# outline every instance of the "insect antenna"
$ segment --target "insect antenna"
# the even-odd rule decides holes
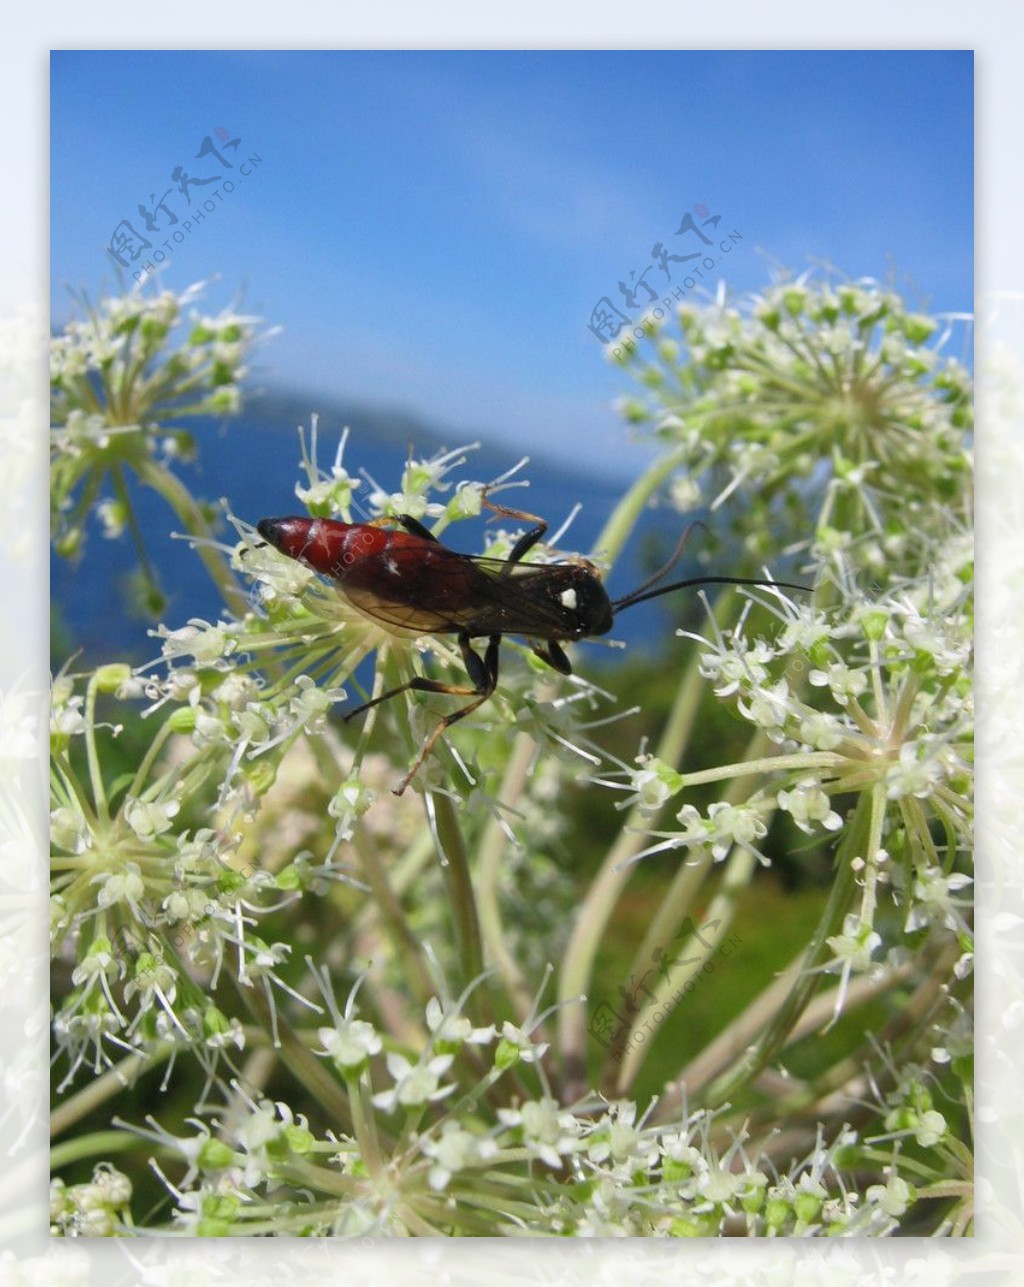
[[[655,573],[629,594],[612,601],[612,608],[615,615],[624,609],[678,590],[713,584],[725,584],[741,586],[769,588],[777,587],[811,593],[811,587],[788,582],[717,575],[695,577],[654,588],[672,569],[679,562],[693,529],[699,526],[708,532],[707,525],[698,520],[691,523],[687,526],[668,561]]]
[[[694,521],[686,527],[674,551],[666,563],[655,573],[628,595],[619,600],[613,601],[613,608],[630,606],[634,602],[639,601],[639,596],[662,580],[668,574],[681,558],[690,535],[695,527],[701,527],[708,531],[706,525],[699,521]],[[674,587],[667,587],[658,593],[663,593]],[[653,595],[644,597],[657,597]]]
[[[713,575],[687,579],[644,592],[646,585],[651,585],[649,581],[632,593],[612,602],[613,611],[616,615],[621,611],[638,603],[678,590],[713,584],[723,584],[752,587],[789,589],[811,593],[813,588],[799,584],[780,581]]]
[[[808,592],[812,592],[810,587],[788,582],[717,575],[700,576],[661,586],[657,585],[672,569],[681,558],[690,535],[695,527],[708,528],[702,522],[696,521],[687,526],[672,555],[662,568],[630,593],[612,602],[613,613],[617,614],[626,608],[678,590],[713,584],[725,584],[741,586],[769,588],[775,587]]]

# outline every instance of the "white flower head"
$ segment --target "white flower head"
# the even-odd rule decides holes
[[[679,790],[683,781],[682,776],[662,761],[651,755],[642,755],[636,760],[640,767],[632,772],[627,787],[632,793],[620,807],[636,805],[643,816],[656,815],[667,800]]]
[[[155,632],[156,636],[164,640],[162,651],[165,658],[170,661],[183,657],[193,658],[197,667],[221,667],[236,649],[236,640],[230,635],[228,627],[223,624],[213,625],[201,619],[193,618],[185,626],[173,631],[162,625]]]
[[[490,1136],[474,1134],[464,1128],[456,1121],[449,1120],[444,1123],[439,1137],[428,1136],[422,1139],[420,1147],[425,1156],[434,1160],[435,1164],[430,1170],[428,1180],[431,1190],[440,1191],[446,1188],[453,1174],[469,1168],[478,1166],[494,1157],[498,1151],[498,1145]]]
[[[392,1088],[374,1095],[373,1102],[376,1106],[390,1112],[400,1105],[407,1108],[420,1106],[446,1097],[457,1088],[454,1084],[440,1086],[440,1080],[454,1062],[451,1054],[438,1055],[414,1065],[400,1053],[390,1052],[386,1058],[388,1070],[395,1083]]]
[[[825,751],[835,749],[843,739],[843,726],[835,715],[826,712],[812,711],[804,715],[800,723],[797,734],[802,743],[814,749]]]
[[[496,1053],[495,1060],[497,1067],[506,1068],[516,1062],[537,1063],[542,1059],[548,1048],[548,1042],[534,1043],[531,1038],[531,1032],[506,1020],[502,1026],[502,1035]]]
[[[877,1204],[886,1215],[893,1219],[898,1219],[905,1213],[914,1196],[913,1191],[909,1183],[892,1171],[885,1185],[869,1185],[865,1194],[866,1202]]]
[[[328,689],[320,688],[310,676],[300,674],[294,682],[298,691],[290,698],[289,711],[298,725],[302,726],[307,733],[322,731],[326,724],[326,719],[332,705],[344,700],[346,691],[342,688]]]
[[[950,765],[946,749],[939,740],[927,735],[905,743],[900,748],[898,761],[890,765],[886,775],[887,796],[891,799],[911,796],[922,799],[931,796],[947,777]]]
[[[829,831],[838,830],[842,825],[842,819],[838,813],[831,809],[829,797],[814,780],[797,784],[792,791],[779,791],[777,797],[779,807],[790,814],[798,827],[807,834],[814,834],[815,823]]]
[[[702,675],[713,682],[713,690],[717,697],[725,697],[741,690],[748,690],[762,687],[768,678],[767,664],[773,657],[772,649],[765,641],[759,640],[751,644],[741,636],[735,636],[731,647],[724,645],[717,651],[709,649],[702,654],[699,665]]]
[[[449,1053],[463,1044],[485,1044],[493,1040],[495,1033],[494,1025],[474,1028],[469,1019],[453,1010],[445,1011],[437,997],[431,997],[427,1002],[425,1014],[428,1028],[433,1035],[435,1047],[443,1053]]]
[[[498,1109],[498,1117],[506,1127],[521,1130],[523,1143],[529,1150],[555,1170],[561,1167],[563,1158],[577,1152],[580,1146],[580,1123],[573,1114],[560,1108],[555,1100],[547,1097],[537,1101],[529,1101],[516,1109]]]
[[[180,803],[174,800],[154,801],[146,801],[138,799],[129,799],[124,805],[123,816],[127,825],[141,841],[149,841],[171,829],[174,819],[180,810]]]
[[[323,1047],[323,1053],[330,1057],[338,1068],[343,1071],[360,1067],[370,1057],[379,1053],[382,1047],[382,1039],[372,1024],[363,1020],[344,1018],[333,1027],[322,1027],[318,1029],[318,1035]]]
[[[829,688],[836,703],[841,706],[846,706],[851,699],[855,699],[865,692],[868,686],[868,679],[863,671],[851,668],[841,661],[829,664],[826,670],[815,669],[810,672],[809,681],[813,686]]]
[[[611,1105],[609,1112],[586,1140],[586,1154],[591,1161],[599,1164],[610,1163],[614,1175],[627,1176],[638,1170],[648,1171],[659,1152],[659,1144],[654,1132],[645,1133],[636,1123],[637,1105],[627,1101]]]
[[[780,741],[788,718],[790,703],[789,688],[786,679],[781,679],[775,685],[754,687],[747,698],[740,698],[737,703],[740,711],[746,719],[764,729],[774,741]]]
[[[906,924],[907,931],[913,931],[931,923],[954,929],[965,928],[965,923],[957,908],[970,906],[968,899],[959,899],[955,896],[973,882],[972,878],[963,873],[956,872],[946,873],[936,866],[929,866],[918,872],[913,883],[913,900],[908,913]]]
[[[97,904],[101,907],[109,907],[123,902],[135,909],[145,894],[145,884],[138,864],[131,862],[124,864],[124,869],[106,876],[93,877],[94,883],[99,883],[100,887],[97,897]]]
[[[854,913],[850,913],[844,918],[843,931],[840,935],[830,936],[827,941],[834,954],[834,959],[828,968],[830,973],[848,969],[862,973],[872,967],[872,955],[882,941],[880,936],[869,923],[863,921]]]
[[[753,804],[733,805],[723,802],[716,802],[708,807],[708,827],[713,856],[718,861],[726,857],[735,844],[753,853],[763,862],[767,862],[753,844],[767,834],[767,826],[762,817],[759,807]]]

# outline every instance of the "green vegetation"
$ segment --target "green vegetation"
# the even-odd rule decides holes
[[[54,342],[54,536],[59,554],[82,557],[90,515],[134,542],[153,604],[160,588],[124,479],[156,489],[224,599],[218,619],[164,622],[149,666],[63,667],[53,690],[54,1232],[67,1234],[704,1236],[966,1234],[972,1225],[970,404],[968,373],[944,355],[938,324],[876,285],[819,278],[775,286],[744,307],[690,308],[617,355],[642,392],[622,404],[626,421],[661,444],[661,457],[624,494],[590,557],[612,564],[655,495],[684,513],[710,511],[717,571],[801,580],[809,591],[721,589],[689,605],[683,631],[657,656],[562,677],[507,638],[498,693],[439,740],[403,796],[391,792],[452,698],[412,692],[343,725],[360,662],[373,658],[375,695],[422,672],[466,683],[451,637],[417,641],[387,633],[303,564],[282,555],[237,518],[226,544],[175,473],[190,413],[238,408],[251,319],[184,317],[196,296],[134,294],[105,302]],[[395,491],[357,497],[384,529],[409,514],[442,536],[507,486],[457,477],[454,453],[407,461]],[[311,515],[353,521],[358,442],[333,444],[319,466],[315,425],[304,447],[298,496]],[[517,534],[502,521],[488,528],[490,556],[505,559]],[[567,557],[539,544],[529,558]]]

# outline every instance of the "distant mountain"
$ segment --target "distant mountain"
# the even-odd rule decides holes
[[[429,455],[444,448],[458,445],[436,428],[404,410],[347,401],[331,401],[318,395],[280,387],[246,390],[242,420],[255,420],[262,426],[272,426],[291,431],[298,425],[309,426],[312,413],[318,414],[321,428],[336,432],[347,426],[360,436],[367,436],[379,445],[392,444],[404,459],[411,441],[418,455]]]
[[[350,447],[354,454],[366,443],[373,443],[375,452],[392,447],[396,464],[407,459],[411,447],[419,459],[475,441],[481,446],[471,459],[480,467],[469,471],[478,477],[495,476],[514,465],[521,455],[508,445],[488,440],[487,432],[445,431],[405,409],[343,400],[332,400],[313,394],[276,386],[246,391],[241,422],[248,427],[294,433],[296,425],[310,426],[312,413],[318,414],[320,433],[336,434],[346,427],[351,428]],[[613,492],[607,472],[589,471],[585,461],[570,467],[561,459],[530,450],[530,463],[524,473],[535,481],[544,478],[559,487],[579,487],[585,492],[598,491],[606,497]]]

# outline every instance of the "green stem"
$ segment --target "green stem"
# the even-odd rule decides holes
[[[595,958],[620,895],[634,872],[628,861],[644,847],[652,820],[635,806],[627,817],[616,841],[606,858],[581,907],[566,951],[560,976],[558,994],[561,1007],[558,1013],[559,1044],[564,1058],[564,1072],[571,1098],[585,1087],[586,1006],[566,1004],[588,991]],[[656,751],[657,758],[670,765],[679,763],[692,730],[704,683],[698,667],[694,661],[680,685],[665,729]]]
[[[868,839],[859,856],[863,859],[864,865],[861,881],[863,890],[860,915],[863,922],[874,923],[877,898],[878,864],[878,854],[880,850],[886,812],[886,799],[884,783],[876,783],[870,792],[871,808]]]
[[[428,964],[423,954],[420,941],[409,926],[398,898],[392,888],[378,850],[361,824],[354,831],[353,845],[359,857],[361,870],[370,885],[381,921],[386,928],[398,954],[404,959],[407,979],[423,1005],[433,995]]]
[[[352,1116],[350,1104],[346,1093],[325,1066],[324,1061],[312,1053],[279,1012],[277,1019],[278,1045],[277,1053],[300,1085],[318,1101],[323,1112],[330,1117],[335,1128],[350,1132],[352,1128]],[[274,1029],[267,999],[258,987],[245,985],[234,979],[239,996],[267,1037]]]
[[[144,1055],[131,1055],[53,1109],[50,1118],[50,1135],[53,1140],[87,1116],[108,1100],[123,1094],[126,1086],[131,1086],[142,1073],[151,1069],[171,1055],[175,1045],[170,1041],[158,1043],[152,1051]]]
[[[753,1122],[764,1116],[767,1126],[782,1116],[791,1120],[810,1107],[817,1121],[821,1113],[813,1107],[838,1096],[837,1114],[852,1126],[872,1118],[873,1110],[865,1104],[857,1114],[850,1109],[867,1069],[871,1069],[871,1079],[877,1095],[883,1098],[899,1080],[896,1068],[878,1057],[880,1051],[899,1051],[902,1057],[918,1055],[949,989],[952,969],[959,958],[959,945],[955,942],[944,951],[927,950],[921,959],[904,961],[899,967],[884,967],[880,976],[862,976],[850,982],[844,1008],[846,1012],[886,994],[914,985],[914,990],[902,1000],[899,1009],[882,1030],[871,1030],[858,1048],[820,1074],[810,1086],[774,1101],[751,1114]],[[817,996],[807,1008],[787,1039],[787,1048],[829,1021],[838,987]]]
[[[750,1048],[734,1066],[710,1085],[701,1102],[710,1107],[725,1102],[745,1083],[766,1065],[785,1045],[790,1031],[822,980],[819,968],[829,953],[827,940],[839,931],[850,904],[855,887],[854,858],[863,853],[872,817],[872,800],[869,794],[860,798],[854,815],[837,853],[837,871],[825,908],[804,955],[803,966],[788,995],[772,1016],[772,1020],[755,1045]]]
[[[148,748],[128,790],[127,795],[137,799],[141,794],[144,783],[149,772],[167,740],[173,731],[172,723],[169,718],[157,731]]]
[[[98,687],[98,679],[95,673],[90,677],[87,687],[85,741],[90,780],[93,793],[96,816],[101,826],[105,829],[110,826],[110,816],[95,738],[95,716]]]
[[[221,594],[227,609],[240,618],[246,614],[247,600],[244,590],[235,578],[226,561],[214,545],[213,534],[200,506],[178,478],[148,457],[137,463],[137,470],[140,480],[158,493],[176,514],[190,536],[196,538],[196,552]]]
[[[739,762],[703,771],[683,774],[683,787],[690,787],[738,777],[771,772],[785,772],[789,770],[808,771],[818,768],[843,767],[847,762],[847,758],[830,751],[817,752],[801,752],[787,756],[767,756],[763,758]]]
[[[643,1009],[658,1010],[695,976],[724,940],[734,922],[739,895],[748,888],[758,864],[752,851],[735,845],[727,861],[721,881],[703,919],[705,925],[718,927],[707,931],[711,940],[705,944],[704,932],[684,942],[681,952],[687,963],[668,971],[653,989],[654,999]],[[644,963],[652,961],[655,947],[667,947],[694,900],[713,861],[709,853],[694,866],[686,865],[680,869],[631,967],[630,978],[643,974]],[[633,1044],[627,1037],[628,1050],[620,1065],[617,1093],[626,1093],[648,1054],[648,1043]],[[759,728],[752,736],[748,749],[752,757],[760,756],[768,742],[767,734]],[[739,804],[747,790],[737,779],[723,797],[727,804]],[[633,1037],[645,1019],[642,1012],[634,1020],[629,1037]],[[695,959],[688,959],[691,952],[697,952]]]
[[[618,504],[602,530],[593,547],[595,556],[600,557],[610,567],[618,556],[651,498],[668,478],[686,460],[686,451],[680,447],[654,464],[629,490]]]
[[[114,489],[124,508],[129,529],[138,560],[145,580],[155,598],[159,599],[161,593],[156,574],[150,562],[145,546],[144,540],[120,464],[116,464],[111,467],[111,478]]]
[[[481,929],[488,960],[497,964],[503,984],[514,1000],[517,1014],[521,1022],[529,1014],[533,1004],[533,998],[520,968],[508,949],[500,909],[499,893],[502,859],[507,847],[507,838],[496,818],[491,817],[480,845],[478,880],[478,905]],[[536,743],[529,735],[519,734],[515,740],[502,783],[495,797],[513,808],[524,790],[527,770],[535,752]]]
[[[464,987],[482,974],[484,969],[481,936],[465,841],[460,828],[456,808],[451,798],[444,793],[431,796],[444,877],[454,917]],[[478,1015],[483,1005],[483,989],[477,988],[471,995],[466,1007],[473,1012],[475,1023],[487,1022]]]
[[[103,1159],[115,1153],[122,1153],[137,1147],[139,1142],[135,1136],[123,1130],[106,1130],[92,1133],[69,1140],[51,1149],[50,1154],[50,1168],[52,1173],[75,1162],[92,1157]]]
[[[359,1074],[345,1076],[352,1112],[354,1136],[359,1145],[360,1157],[365,1164],[371,1180],[379,1188],[384,1177],[385,1165],[381,1153],[369,1090],[369,1074],[365,1070]]]

